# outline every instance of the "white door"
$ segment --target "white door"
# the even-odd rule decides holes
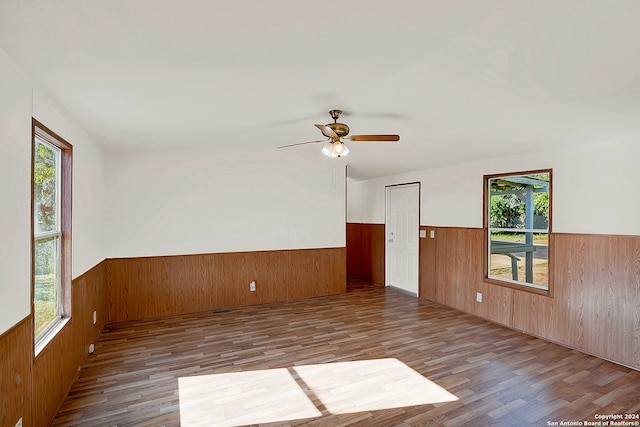
[[[385,226],[386,238],[386,255],[385,259],[386,273],[386,285],[396,287],[418,296],[419,225],[419,184],[408,184],[404,185],[387,187],[386,200],[386,222]]]

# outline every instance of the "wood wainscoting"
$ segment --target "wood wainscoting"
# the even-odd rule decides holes
[[[107,297],[105,277],[106,268],[104,260],[97,265],[72,281],[72,317],[65,326],[37,356],[33,365],[33,426],[45,426],[50,424],[89,354],[88,347],[90,343],[97,343],[106,323],[107,307]],[[33,360],[33,342],[28,343],[29,360]],[[93,323],[93,311],[96,311],[96,324]]]
[[[109,306],[108,323],[114,323],[133,320],[152,319],[173,315],[299,299],[307,297],[341,293],[346,292],[346,248],[331,248],[223,253],[107,259],[108,302]],[[249,288],[250,281],[256,281],[256,290],[252,292]]]
[[[32,316],[29,315],[9,330],[0,335],[0,426],[14,426],[17,421],[22,418],[24,426],[35,425],[32,421],[31,412],[31,394],[33,347],[33,335]]]
[[[484,241],[482,228],[420,227],[428,232],[434,230],[435,238],[420,239],[420,295],[425,298],[493,321],[535,336],[540,337],[640,370],[640,236],[621,236],[553,233],[553,246],[550,252],[554,287],[552,297],[488,283],[483,281],[483,259]],[[476,302],[476,292],[483,293],[483,302]]]
[[[22,417],[23,425],[45,426],[50,424],[87,358],[89,344],[97,342],[106,324],[126,320],[161,317],[176,314],[297,299],[314,296],[342,293],[346,292],[346,248],[293,250],[105,260],[72,281],[72,317],[64,327],[34,359],[33,336],[33,319],[32,314],[0,336],[0,425],[12,426]],[[250,280],[256,280],[257,288],[255,292],[248,291]],[[94,310],[97,322],[93,323]]]
[[[385,224],[379,224],[353,223],[347,223],[346,231],[347,253],[347,276],[352,277],[359,278],[365,281],[381,285],[385,285]]]
[[[46,426],[50,424],[88,355],[88,344],[97,343],[106,323],[106,301],[105,262],[103,261],[82,275],[72,281],[72,307],[71,318],[65,326],[34,359],[33,316],[30,315],[0,336],[0,426],[14,426],[21,417],[25,426]],[[97,322],[93,324],[93,314],[96,310]]]

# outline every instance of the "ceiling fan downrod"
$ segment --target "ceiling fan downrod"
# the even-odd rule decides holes
[[[350,130],[346,124],[336,122],[341,115],[343,111],[338,109],[333,109],[329,111],[329,114],[334,121],[334,123],[329,123],[325,125],[330,128],[340,137],[344,137],[348,135]]]

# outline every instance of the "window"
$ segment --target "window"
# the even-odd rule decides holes
[[[549,237],[551,229],[551,182],[552,170],[537,171],[485,176],[485,196],[486,264],[486,281],[512,286],[546,294],[550,294],[549,259]]]
[[[41,124],[33,120],[33,163],[32,167],[33,241],[32,249],[33,271],[33,298],[34,330],[36,353],[43,348],[49,340],[64,323],[64,319],[70,316],[71,266],[70,246],[71,202],[71,146]]]

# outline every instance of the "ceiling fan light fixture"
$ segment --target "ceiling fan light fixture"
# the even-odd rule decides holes
[[[346,145],[339,140],[334,141],[329,141],[323,148],[321,152],[327,157],[336,158],[342,157],[348,155],[350,151]]]
[[[331,157],[331,155],[333,151],[333,143],[334,142],[330,141],[322,148],[321,152],[326,156]]]

